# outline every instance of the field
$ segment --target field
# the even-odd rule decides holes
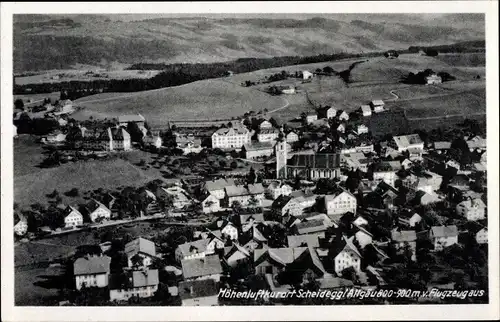
[[[20,306],[36,306],[53,305],[57,303],[58,290],[57,286],[60,272],[59,268],[48,267],[48,268],[40,267],[42,268],[26,269],[16,269],[14,276],[15,290],[15,305]]]
[[[464,53],[460,54],[441,54],[436,58],[448,64],[453,66],[474,67],[484,67],[486,60],[485,53]]]
[[[50,98],[52,102],[53,103],[60,98],[60,92],[53,92],[51,93],[32,94],[18,95],[14,95],[14,100],[18,99],[22,99],[25,105],[25,106],[36,105],[40,105],[42,104],[44,99],[46,98]]]
[[[73,70],[75,69],[67,70],[55,70],[45,71],[36,75],[20,77],[15,77],[15,84],[20,85],[44,83],[69,82],[72,81],[90,81],[94,80],[117,79],[146,78],[150,78],[161,72],[156,70],[147,71],[137,70],[112,70],[108,71],[104,70],[97,70],[93,68],[88,70]],[[87,74],[90,70],[94,70],[92,74]]]
[[[117,188],[121,186],[136,186],[144,184],[157,178],[161,178],[161,174],[158,170],[153,168],[145,170],[139,168],[127,161],[120,158],[98,161],[81,161],[64,164],[56,168],[40,169],[24,175],[14,177],[14,200],[22,207],[28,207],[32,204],[38,202],[45,204],[47,200],[46,195],[50,193],[55,189],[62,193],[67,191],[73,188],[77,188],[81,191],[91,190],[99,188]],[[63,195],[63,203],[74,203],[82,200],[79,198],[70,198]]]
[[[271,96],[258,90],[242,87],[219,79],[199,81],[181,86],[129,94],[115,93],[100,94],[76,100],[75,104],[84,108],[71,116],[78,120],[87,119],[91,116],[95,118],[112,118],[124,114],[141,113],[152,127],[165,126],[169,120],[192,120],[225,119],[241,116],[246,112],[252,110],[257,111],[265,109],[272,110],[285,105],[285,101],[281,97]]]

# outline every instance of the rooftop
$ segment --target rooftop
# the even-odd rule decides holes
[[[74,275],[86,275],[91,274],[110,273],[110,266],[111,258],[107,256],[91,256],[89,257],[82,257],[77,259],[74,263]]]
[[[219,257],[216,255],[212,255],[210,256],[206,256],[203,258],[192,259],[182,260],[181,262],[183,273],[185,279],[193,278],[222,273],[222,268]]]
[[[181,299],[188,299],[206,297],[211,296],[215,296],[218,294],[218,290],[216,286],[216,282],[211,279],[204,279],[206,280],[183,281],[179,283],[178,291]]]
[[[156,256],[156,249],[155,244],[151,241],[148,240],[141,237],[137,238],[137,239],[133,240],[125,245],[125,249],[124,250],[127,255],[129,258],[139,253],[147,254],[148,255],[152,256]]]
[[[453,237],[458,236],[458,231],[457,226],[453,225],[451,226],[433,226],[431,229],[432,235],[435,237]]]
[[[288,166],[295,167],[302,167],[332,169],[340,167],[340,154],[299,154],[293,156],[288,162]]]

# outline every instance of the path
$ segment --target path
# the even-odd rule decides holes
[[[396,94],[393,92],[396,90],[390,90],[389,93],[394,96],[394,99],[387,100],[390,101],[395,101],[400,99],[400,97]]]

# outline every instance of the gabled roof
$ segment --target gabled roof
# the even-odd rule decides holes
[[[205,184],[205,188],[208,192],[209,191],[223,190],[225,187],[234,185],[234,179],[217,179],[219,180],[211,181],[206,181]]]
[[[309,233],[324,231],[327,228],[324,222],[324,220],[313,219],[313,220],[304,221],[297,224],[296,225],[297,232],[300,234],[304,234]]]
[[[371,114],[371,107],[368,105],[361,105],[361,109],[363,113],[366,112],[370,112]]]
[[[219,257],[216,255],[212,255],[210,256],[206,256],[202,258],[182,260],[181,262],[183,273],[184,278],[186,279],[199,277],[222,273],[222,268]]]
[[[453,225],[449,226],[433,226],[431,229],[432,236],[436,238],[439,237],[453,237],[458,236],[458,230],[457,226]]]
[[[65,217],[69,215],[70,213],[74,212],[78,215],[82,216],[81,214],[75,207],[71,206],[67,206],[64,210],[63,212],[63,216]]]
[[[396,136],[392,137],[398,147],[401,148],[406,148],[410,146],[410,145],[419,144],[423,143],[423,142],[418,134],[409,134],[411,135]]]
[[[354,198],[355,198],[350,192],[346,190],[339,186],[337,186],[333,192],[327,195],[325,195],[325,203],[327,203],[333,200],[343,193],[345,193]]]
[[[126,244],[124,250],[128,257],[132,257],[137,254],[140,253],[146,254],[150,256],[156,256],[156,249],[155,244],[151,241],[148,240],[141,237],[139,237]]]
[[[354,236],[349,237],[351,238],[347,238],[344,236],[342,236],[342,239],[335,245],[335,249],[333,251],[329,256],[331,256],[331,258],[335,258],[336,256],[344,251],[351,251],[356,254],[359,258],[363,258],[361,254],[355,245],[353,244]]]
[[[353,287],[354,285],[355,284],[351,281],[347,279],[340,278],[336,277],[328,276],[316,280],[320,283],[319,284],[320,289],[332,289],[348,287]]]
[[[279,248],[257,249],[254,250],[254,265],[260,264],[265,258],[269,258],[282,265],[285,266],[292,263],[301,255],[307,250],[307,247],[299,247],[295,248]]]
[[[274,144],[271,142],[255,142],[244,144],[245,151],[256,151],[267,150],[271,150],[274,148]]]
[[[133,286],[134,288],[141,287],[150,286],[154,286],[159,284],[159,276],[157,268],[152,270],[138,271],[133,271],[132,276]]]
[[[398,243],[405,242],[413,242],[417,240],[417,235],[415,231],[413,230],[404,230],[400,231],[396,230],[392,230],[394,231],[391,231],[391,239],[395,242],[400,242]]]
[[[83,257],[77,259],[74,263],[74,275],[84,275],[93,274],[110,273],[110,266],[111,258],[107,256],[92,256],[87,258]]]
[[[373,100],[372,99],[371,104],[375,106],[380,106],[385,104],[383,100],[377,99]]]
[[[272,204],[272,208],[278,209],[282,209],[285,205],[287,205],[290,200],[294,198],[291,196],[289,196],[281,195],[276,198]]]
[[[99,208],[102,208],[107,211],[110,212],[110,210],[104,205],[98,201],[94,199],[91,199],[85,206],[89,214],[93,213],[95,211]]]
[[[179,287],[178,288],[179,292],[179,296],[182,300],[212,296],[216,296],[218,293],[218,289],[216,283],[213,279],[206,279],[202,280],[184,281],[179,283]]]
[[[433,143],[434,149],[440,150],[444,150],[452,148],[451,147],[451,142],[447,141],[438,141]]]
[[[229,136],[240,135],[249,134],[249,132],[247,128],[243,127],[233,127],[231,128],[221,128],[216,131],[213,135],[218,136]]]
[[[320,233],[309,234],[299,235],[291,235],[287,236],[288,246],[288,247],[292,248],[304,246],[303,244],[307,245],[311,245],[313,247],[319,247],[319,240],[320,238],[324,238],[325,236],[324,232],[320,232]]]
[[[264,221],[264,217],[263,213],[258,213],[260,214],[249,214],[239,215],[241,225],[249,222],[253,220],[255,222],[262,222]]]

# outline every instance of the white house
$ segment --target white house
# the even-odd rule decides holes
[[[245,144],[250,143],[251,139],[251,135],[249,131],[244,127],[232,127],[230,128],[222,128],[218,130],[212,134],[212,148],[229,149],[240,149]]]
[[[434,246],[434,250],[441,250],[444,248],[458,243],[458,231],[457,226],[453,225],[451,226],[433,226],[429,232],[429,236]]]
[[[456,211],[458,215],[466,218],[467,220],[472,221],[481,220],[485,219],[486,210],[486,206],[484,202],[479,198],[474,199],[470,198],[459,203],[456,207]]]
[[[310,113],[306,115],[306,122],[309,124],[311,124],[318,120],[317,114],[314,113]]]
[[[377,183],[383,181],[393,187],[395,186],[395,182],[397,178],[396,172],[401,169],[401,164],[396,161],[383,161],[383,162],[376,164],[373,170],[373,180]]]
[[[292,187],[287,184],[283,182],[278,181],[274,181],[270,183],[266,189],[266,192],[267,196],[274,200],[278,198],[281,195],[289,196],[292,192]]]
[[[238,228],[232,223],[226,220],[221,228],[221,232],[223,236],[227,236],[228,237],[232,240],[238,240],[238,234],[239,236]]]
[[[426,85],[441,84],[442,82],[442,78],[436,74],[432,74],[425,77]]]
[[[383,112],[385,104],[383,100],[377,99],[371,101],[370,105],[375,113]]]
[[[343,124],[339,124],[339,125],[336,130],[341,133],[345,133],[345,125]]]
[[[104,205],[98,201],[93,199],[85,206],[86,209],[89,217],[92,222],[95,222],[101,220],[109,220],[111,217],[111,211]]]
[[[358,242],[361,248],[364,249],[367,245],[371,244],[373,240],[373,236],[369,231],[364,228],[360,226],[355,226],[356,233],[354,234],[355,238]]]
[[[327,215],[343,214],[349,212],[356,213],[357,203],[356,197],[346,190],[340,189],[340,188],[332,194],[325,196],[325,206]]]
[[[153,262],[153,260],[156,256],[156,248],[155,244],[151,241],[141,237],[131,241],[125,245],[124,251],[127,257],[128,261],[128,267],[134,267],[134,261],[137,261],[133,258],[140,259],[140,263],[139,267],[146,267],[150,266]]]
[[[215,196],[211,194],[207,194],[203,200],[202,203],[202,208],[204,213],[206,214],[220,211],[221,209],[220,204],[220,200]]]
[[[75,208],[71,206],[67,206],[63,212],[65,227],[75,227],[83,224],[83,217],[81,213]]]
[[[413,261],[417,261],[416,254],[416,248],[417,236],[416,231],[412,230],[392,230],[391,233],[391,237],[392,243],[397,252],[401,252],[404,251],[406,246],[408,245],[411,252],[411,258]]]
[[[153,146],[157,148],[160,148],[162,145],[162,139],[160,136],[156,135],[148,135],[143,138],[143,140],[144,144],[148,146]]]
[[[342,242],[343,246],[339,245],[336,252],[332,256],[334,259],[335,272],[340,276],[342,275],[342,271],[347,268],[353,267],[356,272],[360,272],[361,268],[361,262],[362,256],[359,251],[353,243],[354,235],[348,239],[343,235]]]
[[[366,125],[362,124],[357,126],[357,132],[355,132],[359,135],[366,133],[370,132],[369,131],[368,127]]]
[[[268,121],[266,120],[264,120],[260,123],[259,128],[262,129],[269,129],[273,128],[272,124]]]
[[[25,217],[23,215],[16,213],[14,215],[14,233],[19,236],[22,236],[26,234],[28,227],[27,221]]]
[[[223,270],[222,269],[221,262],[218,255],[207,255],[207,256],[199,258],[183,260],[181,262],[182,269],[184,280],[189,281],[196,280],[200,280],[211,279],[219,283]]]
[[[368,117],[372,115],[372,110],[370,106],[371,105],[361,105],[361,110],[362,114],[364,117]]]
[[[259,133],[257,134],[257,138],[259,142],[270,142],[275,141],[278,137],[280,132],[278,129],[270,128],[263,128],[265,129],[261,129]]]
[[[476,240],[478,244],[483,244],[488,243],[488,230],[485,226],[485,228],[483,228],[479,231],[476,234]]]
[[[292,131],[290,132],[286,135],[286,142],[291,143],[299,141],[299,137],[298,136],[295,132]]]
[[[188,194],[185,190],[178,186],[173,186],[168,188],[160,187],[156,190],[156,195],[161,198],[164,198],[168,196],[172,196],[173,198],[173,204],[174,208],[181,209],[188,205],[190,205],[192,201]]]
[[[136,297],[145,298],[152,297],[158,289],[159,281],[159,277],[158,270],[146,270],[133,271],[128,273],[128,279],[125,283],[125,285],[121,285],[113,283],[114,275],[111,277],[109,297],[110,297],[110,301],[125,301],[134,296]]]
[[[308,80],[313,78],[314,74],[308,71],[302,71],[302,76],[303,80]]]
[[[264,198],[265,190],[261,183],[255,184],[250,184],[246,186],[239,185],[229,186],[225,188],[226,194],[226,205],[231,206],[235,202],[239,202],[243,206],[249,206],[251,202],[250,202],[254,197],[257,202],[254,206],[259,206]]]
[[[395,136],[394,136],[392,141],[390,143],[393,147],[397,149],[399,153],[406,151],[411,148],[422,150],[424,149],[424,142],[423,142],[418,134],[409,134],[411,135]]]
[[[204,187],[204,191],[205,191],[213,195],[218,199],[220,200],[224,199],[225,195],[225,188],[229,186],[233,186],[235,183],[233,179],[217,179],[219,180],[211,181],[206,181]]]
[[[221,231],[213,231],[209,233],[208,238],[205,238],[182,244],[177,247],[175,251],[175,256],[177,261],[180,262],[183,260],[201,258],[214,253],[216,249],[223,249],[225,244],[221,237]]]
[[[335,117],[337,113],[337,110],[333,107],[328,107],[330,108],[326,109],[326,118],[329,119],[330,119]]]
[[[83,287],[95,287],[102,288],[108,286],[110,269],[111,258],[107,256],[90,256],[88,257],[81,257],[76,260],[73,265],[75,281],[76,285],[76,289],[79,290]]]
[[[265,142],[254,142],[247,144],[244,145],[243,150],[244,150],[246,159],[255,159],[261,157],[269,157],[273,155],[274,151],[274,146],[275,142],[267,141],[263,141]]]
[[[342,121],[348,121],[349,119],[349,115],[346,111],[342,111],[342,112],[338,117],[339,120]]]

